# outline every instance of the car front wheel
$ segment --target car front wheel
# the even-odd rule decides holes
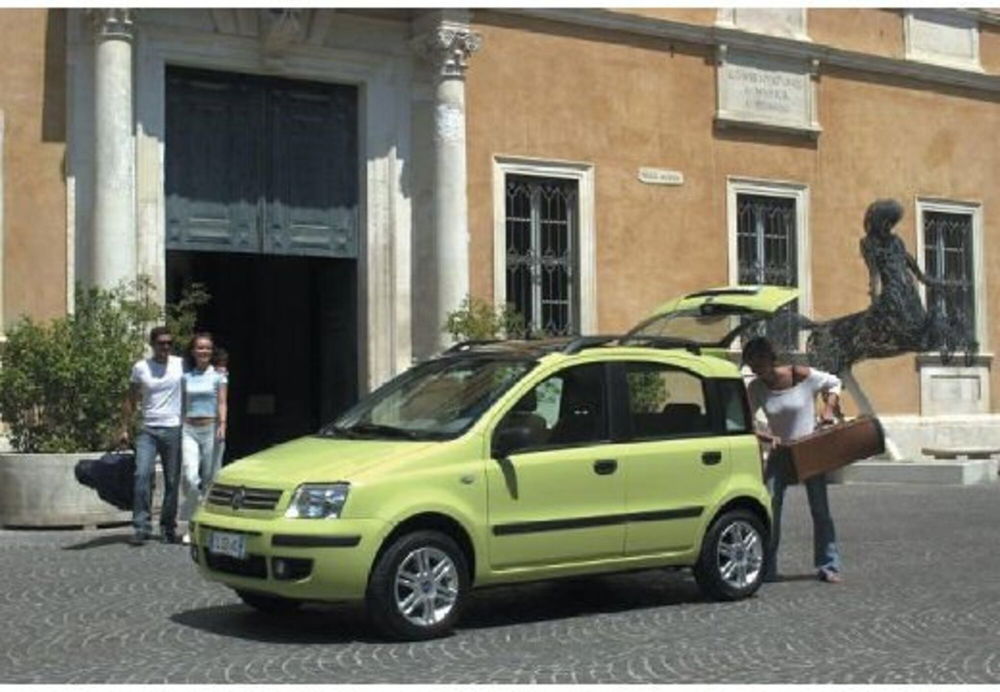
[[[763,580],[767,540],[767,532],[762,521],[750,511],[738,509],[724,513],[714,521],[706,534],[698,561],[694,568],[694,574],[699,587],[706,596],[714,600],[738,600],[752,595],[760,586]]]
[[[465,556],[452,538],[437,531],[421,530],[397,537],[378,558],[370,579],[366,597],[367,610],[374,625],[380,633],[393,639],[418,640],[435,638],[448,634],[457,620],[468,589],[469,578]]]

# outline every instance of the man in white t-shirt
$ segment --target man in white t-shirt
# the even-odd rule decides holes
[[[173,339],[167,327],[157,326],[150,331],[149,341],[153,351],[153,357],[139,361],[132,367],[130,392],[125,405],[125,428],[122,433],[123,440],[128,441],[128,424],[137,405],[141,405],[142,427],[135,440],[136,460],[133,512],[134,535],[130,541],[131,545],[141,545],[151,537],[151,488],[156,456],[160,456],[164,480],[164,496],[160,514],[161,536],[164,542],[177,544],[176,521],[180,467],[183,362],[181,358],[171,355]]]

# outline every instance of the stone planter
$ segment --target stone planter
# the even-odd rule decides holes
[[[34,454],[0,453],[0,526],[9,527],[91,526],[131,521],[131,511],[122,511],[100,499],[96,491],[79,483],[74,476],[74,467],[79,460],[97,458],[102,452],[77,454]],[[157,495],[162,493],[162,481],[157,468]],[[154,496],[154,509],[159,503]]]

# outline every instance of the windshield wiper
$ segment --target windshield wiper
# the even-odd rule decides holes
[[[322,437],[343,437],[353,439],[357,439],[363,436],[355,434],[350,430],[343,427],[331,425],[326,425],[317,432],[316,435]]]
[[[409,439],[413,440],[423,438],[424,434],[418,431],[409,430],[392,426],[372,423],[360,423],[347,428],[338,428],[339,431],[358,436],[372,435],[393,438]]]

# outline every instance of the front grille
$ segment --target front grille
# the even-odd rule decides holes
[[[264,579],[268,576],[265,558],[260,555],[248,555],[244,561],[228,556],[211,553],[207,548],[203,550],[205,563],[210,570],[241,576]]]
[[[207,500],[208,504],[232,507],[236,509],[271,510],[275,508],[282,494],[282,490],[255,488],[240,486],[217,484],[211,486]],[[234,507],[234,496],[241,496],[240,501]]]

